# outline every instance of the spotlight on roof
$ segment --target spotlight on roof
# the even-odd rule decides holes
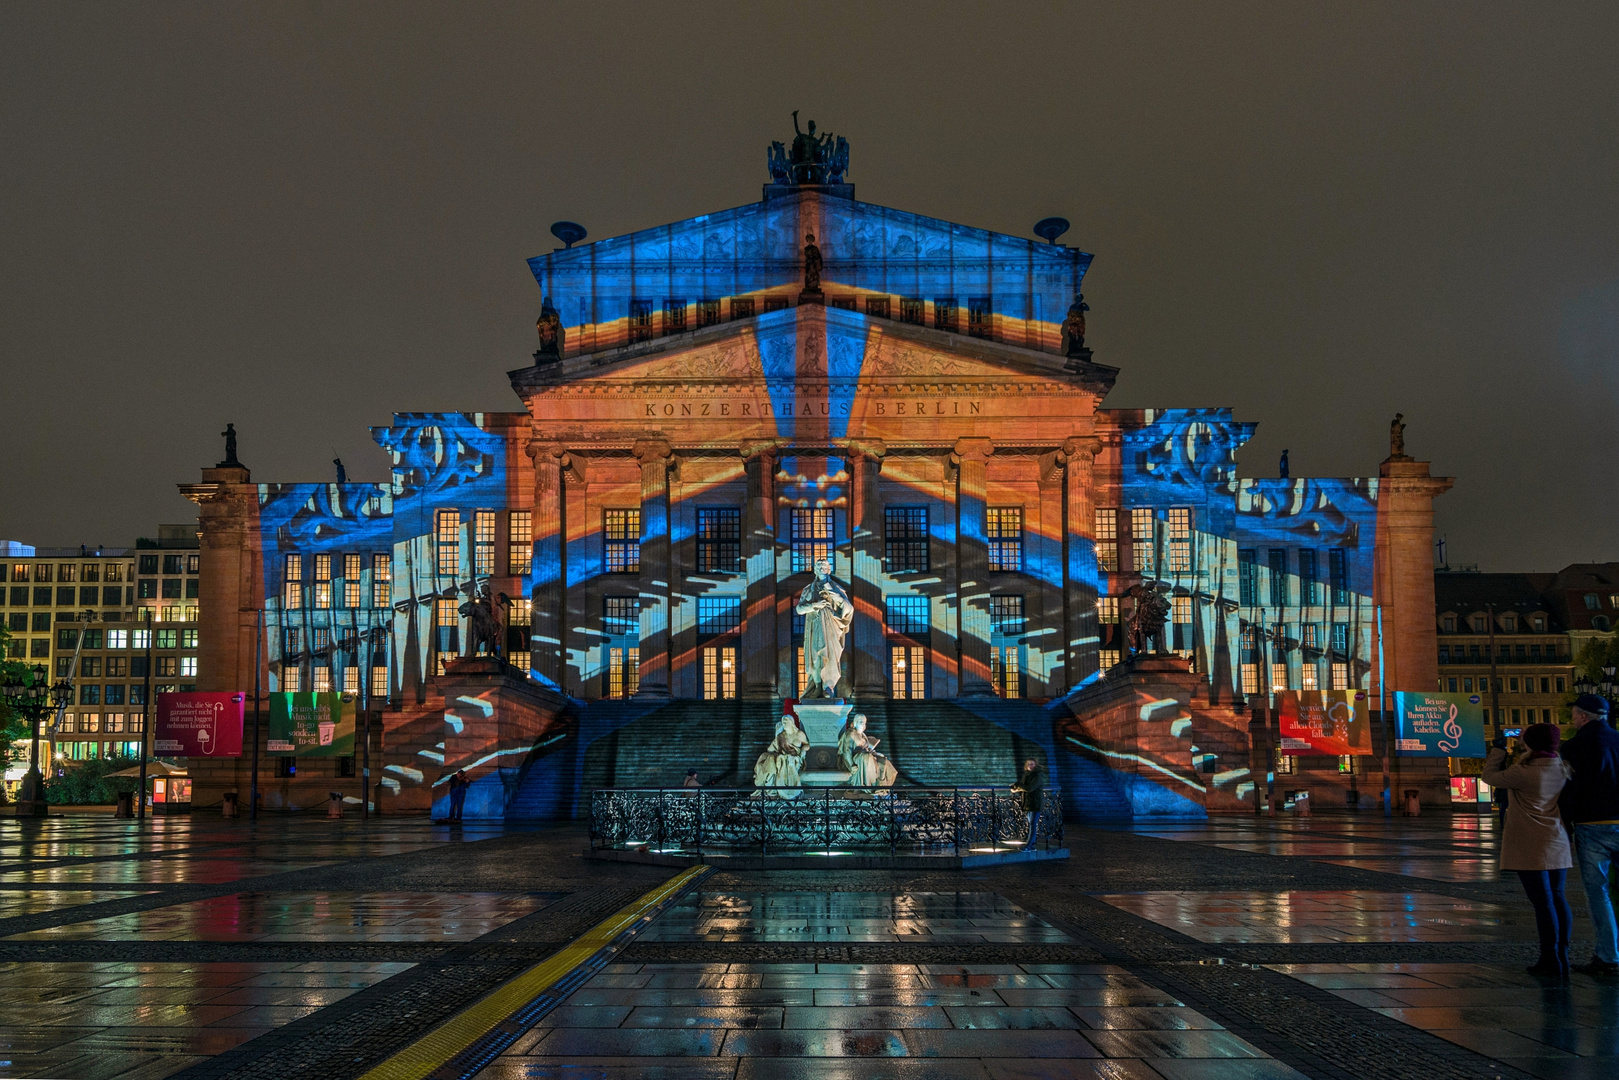
[[[1051,243],[1055,243],[1057,238],[1069,230],[1070,226],[1069,221],[1061,217],[1047,217],[1036,223],[1033,227],[1033,233]]]
[[[551,225],[550,230],[555,237],[563,242],[566,248],[571,248],[574,244],[586,238],[587,232],[584,227],[576,223],[568,221],[559,221]]]

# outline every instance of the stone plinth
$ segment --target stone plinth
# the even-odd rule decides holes
[[[458,770],[465,770],[470,784],[463,813],[464,819],[503,820],[529,752],[546,739],[566,733],[562,714],[568,699],[536,682],[522,671],[494,658],[476,657],[451,661],[437,683],[443,694],[443,760],[437,782],[432,785],[434,817],[443,817],[449,814],[449,778]]]
[[[802,783],[805,787],[846,785],[849,781],[849,772],[838,765],[838,736],[853,708],[851,704],[839,701],[801,702],[796,706],[796,713],[810,742],[801,776]]]

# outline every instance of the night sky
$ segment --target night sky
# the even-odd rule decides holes
[[[221,456],[224,422],[233,422],[256,481],[326,480],[340,455],[353,479],[385,479],[388,464],[365,430],[396,411],[519,410],[504,373],[529,363],[540,296],[523,260],[556,247],[548,225],[575,219],[597,239],[758,200],[768,142],[791,137],[791,111],[851,140],[851,179],[861,199],[1021,236],[1047,214],[1075,223],[1063,241],[1096,254],[1085,288],[1095,360],[1122,368],[1112,407],[1229,405],[1261,426],[1240,459],[1245,474],[1270,477],[1285,446],[1295,475],[1376,475],[1395,410],[1406,413],[1408,451],[1458,482],[1437,504],[1451,564],[1539,571],[1619,556],[1614,440],[1619,414],[1619,4],[1587,4],[779,5],[10,4],[0,9],[0,381],[6,440],[0,479],[0,537],[43,545],[124,544],[195,511],[174,490]]]

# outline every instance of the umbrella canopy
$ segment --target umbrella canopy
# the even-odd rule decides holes
[[[188,771],[186,767],[171,764],[160,759],[154,759],[147,764],[147,777],[162,776],[188,776]],[[114,777],[139,777],[141,771],[138,765],[131,768],[106,775]]]

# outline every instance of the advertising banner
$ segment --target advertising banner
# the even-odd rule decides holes
[[[355,745],[355,714],[353,697],[337,693],[278,692],[270,694],[271,704],[267,749],[269,753],[311,757],[340,757],[354,754]]]
[[[1277,691],[1277,700],[1282,753],[1286,755],[1371,755],[1372,748],[1367,696],[1364,691]]]
[[[1428,692],[1396,692],[1394,696],[1398,730],[1395,750],[1400,757],[1437,757],[1482,758],[1486,754],[1481,697],[1476,694]]]
[[[242,754],[245,695],[241,693],[168,692],[157,694],[156,722],[153,732],[153,750],[154,754],[194,757],[234,757]]]

